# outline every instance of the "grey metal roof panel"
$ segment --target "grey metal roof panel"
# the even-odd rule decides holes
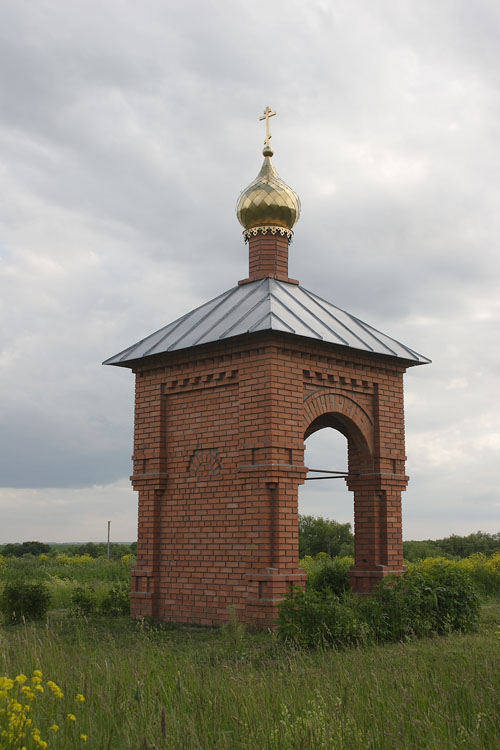
[[[248,333],[260,331],[281,331],[362,351],[396,357],[414,364],[430,363],[429,359],[300,286],[268,278],[233,288],[185,315],[116,355],[106,360],[103,364],[127,366],[129,362],[149,356],[222,340]]]

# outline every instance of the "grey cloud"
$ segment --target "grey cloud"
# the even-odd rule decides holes
[[[234,212],[237,195],[259,172],[263,135],[257,115],[268,103],[279,112],[272,129],[277,170],[301,196],[303,211],[291,249],[290,272],[305,286],[430,357],[435,363],[406,373],[409,470],[414,474],[404,502],[410,525],[429,537],[418,517],[424,507],[429,528],[458,518],[492,524],[498,519],[498,478],[494,455],[500,414],[496,405],[499,309],[498,202],[498,8],[494,2],[344,4],[315,0],[237,5],[227,2],[132,5],[114,1],[79,3],[15,1],[3,3],[0,36],[0,150],[2,154],[0,239],[2,418],[3,484],[16,486],[1,497],[57,508],[64,486],[73,499],[54,525],[65,539],[72,516],[81,520],[80,497],[96,512],[92,491],[118,513],[116,480],[130,473],[133,376],[128,372],[101,368],[99,362],[230,287],[246,275],[247,253]],[[329,508],[327,483],[319,482],[308,510]],[[130,539],[135,533],[134,500],[126,514]],[[338,501],[346,518],[352,510],[347,492]],[[334,454],[327,444],[324,460]]]

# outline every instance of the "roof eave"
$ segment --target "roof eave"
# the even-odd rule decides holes
[[[302,336],[298,334],[269,328],[264,330],[250,331],[232,336],[226,336],[220,339],[199,344],[148,354],[142,356],[114,362],[118,354],[102,362],[102,365],[113,366],[134,369],[142,363],[170,355],[174,356],[180,352],[199,350],[205,347],[213,347],[226,342],[234,342],[245,337],[255,337],[264,335],[283,336],[290,337],[296,340],[301,340],[310,345],[311,342],[347,352],[371,359],[383,358],[385,360],[404,363],[406,369],[414,366],[430,364],[431,360],[415,352],[420,359],[407,358],[388,353],[366,351],[349,345],[335,343],[312,337]]]

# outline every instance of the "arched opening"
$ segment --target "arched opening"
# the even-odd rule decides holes
[[[299,515],[306,515],[319,516],[342,523],[349,523],[354,529],[354,506],[352,493],[348,491],[345,481],[342,476],[330,479],[328,474],[319,473],[325,471],[337,471],[347,473],[348,469],[348,449],[346,436],[332,427],[326,427],[317,430],[306,437],[304,463],[310,469],[320,471],[309,471],[306,480],[299,490]]]
[[[305,429],[305,455],[304,462],[308,472],[305,482],[299,493],[299,513],[304,516],[321,516],[341,524],[349,524],[352,532],[356,534],[355,522],[356,516],[359,522],[359,502],[357,514],[354,486],[365,479],[367,474],[373,473],[373,458],[366,430],[362,430],[353,417],[339,411],[327,411],[316,415]],[[304,524],[304,539],[302,545],[299,541],[299,556],[315,541],[316,531],[312,531],[311,522]],[[318,535],[328,533],[324,524],[318,524]],[[339,554],[338,550],[325,548],[320,550],[334,555]],[[309,538],[305,532],[309,529]],[[355,554],[355,559],[359,558],[359,554]],[[322,540],[323,547],[326,540]]]
[[[306,440],[312,435],[326,428],[330,428],[337,431],[347,439],[347,471],[349,476],[353,478],[373,469],[373,464],[371,451],[364,434],[352,418],[342,413],[327,412],[316,417],[309,425],[305,431],[304,438]],[[310,469],[316,467],[307,466]]]
[[[349,568],[350,587],[359,594],[367,594],[381,577],[393,572],[398,573],[402,572],[401,509],[401,493],[407,478],[398,474],[397,459],[392,459],[392,437],[383,444],[383,449],[393,462],[386,462],[383,473],[380,469],[380,436],[376,431],[374,423],[365,409],[349,396],[311,394],[305,410],[304,441],[322,431],[331,438],[332,431],[342,434],[347,441],[347,474],[341,474],[351,492],[346,493],[354,510],[354,565]],[[313,466],[311,459],[325,461],[325,454],[313,455],[312,447],[316,443],[310,441],[311,448],[305,456],[305,466],[309,469],[331,469],[338,472],[345,471],[345,460],[335,467],[328,461],[326,466]],[[314,481],[309,477],[316,472],[309,471],[305,484],[321,484],[321,480]],[[340,458],[337,438],[334,458],[338,464]],[[305,495],[302,491],[299,510],[303,513]],[[341,517],[336,518],[333,512],[326,516],[341,522]],[[342,479],[332,479],[327,481],[342,483]],[[324,497],[328,494],[323,490]]]

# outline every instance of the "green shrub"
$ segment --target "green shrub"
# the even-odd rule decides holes
[[[76,586],[78,585],[78,582],[70,579],[62,579],[49,574],[46,577],[45,582],[51,594],[51,608],[58,609],[70,609],[72,606],[72,595]]]
[[[462,560],[458,564],[459,568],[468,574],[480,592],[486,595],[498,595],[500,592],[500,553],[497,552],[489,556],[479,553],[474,554]]]
[[[436,601],[435,609],[433,613],[436,632],[441,633],[449,630],[470,631],[476,626],[479,618],[480,602],[476,587],[467,572],[462,569],[460,564],[455,564],[451,562],[434,560],[432,565],[423,564],[416,569],[424,572],[424,576],[433,588]]]
[[[375,592],[375,597],[379,599],[389,620],[392,637],[398,639],[410,635],[424,635],[429,632],[444,633],[454,630],[468,631],[473,629],[478,621],[480,604],[478,594],[470,577],[456,563],[441,559],[429,559],[412,567],[406,574],[398,578],[391,576],[380,583]]]
[[[328,556],[321,553],[315,557],[315,565],[311,569],[308,575],[307,587],[319,591],[329,590],[333,593],[339,596],[350,589],[349,570],[353,563],[352,557],[336,557],[332,559]]]
[[[7,582],[0,596],[0,609],[6,622],[13,623],[19,622],[23,619],[28,620],[42,619],[46,615],[50,602],[50,594],[46,586],[42,582],[32,583],[27,583],[20,581],[11,581]]]
[[[44,582],[45,577],[45,573],[38,557],[28,554],[26,554],[20,557],[10,556],[4,558],[4,564],[0,572],[0,577],[7,582]]]
[[[100,608],[101,615],[109,616],[117,616],[127,614],[130,612],[130,582],[121,582],[113,585],[103,599]]]
[[[367,640],[382,642],[404,640],[410,637],[472,630],[478,622],[480,604],[479,597],[470,578],[456,563],[433,561],[434,565],[426,564],[416,565],[402,576],[390,576],[382,580],[369,597],[364,598],[346,594],[340,598],[328,590],[318,591],[310,588],[305,592],[295,589],[280,606],[278,621],[278,634],[283,640],[307,647],[318,647],[326,645],[337,647],[355,644]]]
[[[401,640],[414,636],[423,636],[433,633],[441,634],[453,631],[468,631],[473,629],[478,622],[480,604],[479,597],[470,578],[455,563],[447,561],[432,561],[436,564],[418,564],[400,577],[390,576],[382,580],[375,589],[372,596],[360,601],[358,605],[361,615],[378,641],[388,641]]]
[[[348,596],[342,599],[329,591],[318,592],[312,589],[304,591],[295,586],[293,591],[280,606],[278,618],[278,634],[286,642],[300,647],[313,648],[327,645],[337,647],[352,645],[359,643],[367,638],[368,633],[365,624],[359,620]]]
[[[77,585],[71,593],[71,614],[78,616],[88,616],[94,614],[97,608],[97,596],[95,590],[92,586],[87,586]]]
[[[437,603],[436,594],[433,586],[421,572],[414,570],[400,577],[390,576],[380,582],[373,593],[374,603],[366,603],[363,610],[370,619],[371,626],[377,640],[384,641],[402,640],[408,637],[429,635],[434,629],[434,615]]]

